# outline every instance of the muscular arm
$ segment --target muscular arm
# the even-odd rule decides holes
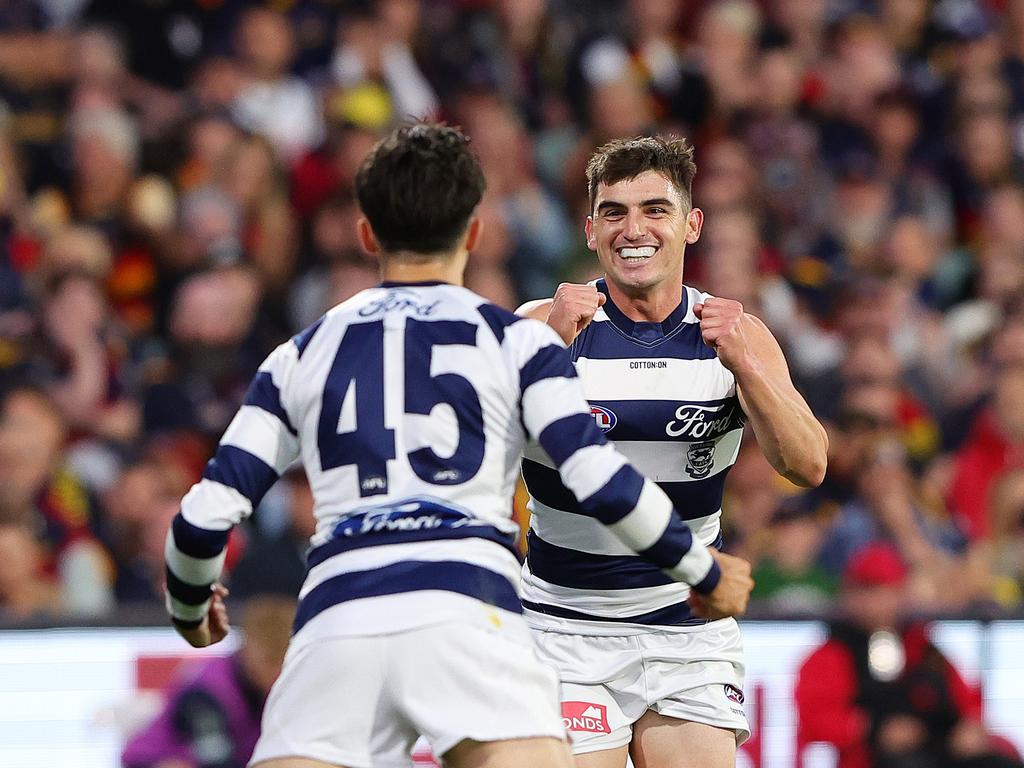
[[[745,312],[739,302],[712,297],[694,306],[694,313],[699,318],[704,342],[715,349],[721,363],[735,375],[741,406],[749,418],[762,451],[777,472],[796,484],[807,487],[818,486],[824,477],[827,458],[827,437],[824,428],[815,418],[806,402],[793,385],[783,353],[777,341],[761,320]]]
[[[759,445],[768,460],[778,473],[797,485],[811,487],[819,485],[825,475],[828,443],[826,432],[792,382],[787,364],[779,344],[761,320],[749,314],[744,316],[744,332],[749,335],[749,354],[734,370],[740,402],[751,423]]]

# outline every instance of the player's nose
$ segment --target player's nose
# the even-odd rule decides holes
[[[625,216],[623,234],[627,239],[634,240],[644,236],[646,233],[646,223],[642,212],[638,211],[631,211]]]

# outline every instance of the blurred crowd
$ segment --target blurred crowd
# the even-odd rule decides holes
[[[181,496],[198,477],[262,357],[334,304],[377,282],[376,267],[357,247],[352,179],[362,157],[382,131],[408,116],[444,118],[468,131],[487,173],[483,240],[467,275],[468,286],[507,308],[551,293],[559,281],[594,278],[597,262],[584,245],[586,157],[606,139],[658,132],[685,135],[697,145],[695,203],[707,213],[703,236],[687,253],[687,283],[741,302],[768,323],[783,344],[798,385],[830,431],[830,468],[823,487],[802,494],[779,479],[756,450],[744,450],[730,477],[725,508],[727,547],[754,561],[759,610],[778,615],[822,615],[832,610],[843,570],[855,554],[882,540],[896,546],[908,569],[907,608],[927,614],[1018,612],[1024,602],[1024,6],[1019,0],[230,0],[21,0],[0,5],[0,619],[107,615],[125,603],[159,604],[164,532]],[[271,491],[253,522],[232,537],[227,568],[233,594],[297,591],[313,505],[302,473],[291,473]]]

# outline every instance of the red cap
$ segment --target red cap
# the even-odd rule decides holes
[[[849,561],[844,571],[843,579],[846,586],[881,586],[886,585],[897,586],[903,584],[907,576],[907,568],[897,549],[891,545],[882,543],[873,543],[856,552]]]

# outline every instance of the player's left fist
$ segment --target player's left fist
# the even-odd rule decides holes
[[[742,304],[734,300],[715,297],[710,297],[702,304],[696,304],[693,308],[694,313],[700,322],[701,333],[706,344],[715,349],[721,362],[729,369],[735,371],[735,367],[743,364],[749,351],[748,338],[750,331],[749,327],[753,322],[752,318],[744,312]]]

